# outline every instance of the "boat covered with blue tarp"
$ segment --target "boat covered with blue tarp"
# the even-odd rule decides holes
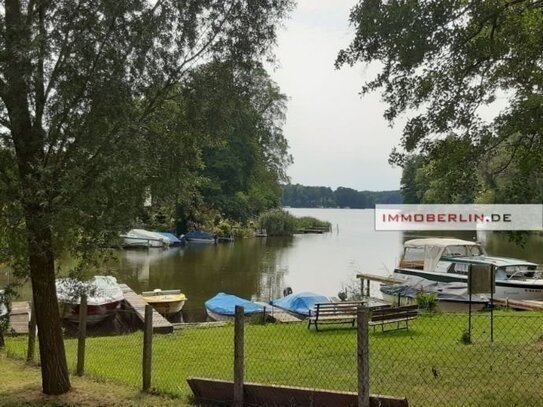
[[[264,312],[264,308],[262,305],[256,304],[248,300],[232,295],[221,292],[205,302],[206,311],[211,318],[220,321],[234,318],[235,314],[235,306],[244,306],[244,316],[250,316],[255,314]]]
[[[309,292],[302,292],[300,293],[294,293],[270,302],[274,306],[283,309],[299,316],[308,317],[313,310],[316,304],[323,303],[328,303],[332,302],[329,297],[322,295]]]

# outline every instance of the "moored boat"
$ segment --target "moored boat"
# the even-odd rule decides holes
[[[152,291],[142,292],[142,298],[158,312],[163,315],[171,315],[179,313],[187,300],[187,297],[179,290],[166,290],[156,289]]]
[[[217,321],[224,321],[234,319],[235,315],[235,306],[244,306],[244,315],[247,317],[264,312],[264,308],[263,306],[233,295],[221,292],[205,302],[206,311],[209,317]]]
[[[180,238],[190,243],[204,243],[209,244],[216,243],[216,239],[210,234],[206,232],[200,231],[192,231],[185,234]]]
[[[182,242],[178,237],[171,233],[167,232],[158,232],[158,234],[162,236],[167,242],[168,245],[171,246],[178,246],[182,245]]]
[[[123,247],[128,248],[150,248],[154,247],[158,248],[162,248],[170,246],[170,239],[164,236],[157,232],[148,231],[143,229],[132,229],[126,234],[121,236],[123,239]]]
[[[72,322],[79,322],[80,297],[82,293],[87,295],[87,324],[92,325],[96,324],[116,314],[119,307],[124,298],[122,291],[115,277],[109,276],[96,276],[86,282],[80,282],[71,278],[57,279],[56,284],[57,297],[59,302],[59,306],[62,317]]]
[[[299,293],[292,293],[282,298],[276,300],[270,301],[270,304],[276,307],[283,309],[300,318],[310,317],[316,304],[321,303],[328,303],[332,302],[330,298],[323,295],[317,294],[310,292],[301,292]]]
[[[492,267],[495,271],[495,297],[523,300],[543,300],[543,276],[537,264],[519,259],[488,256],[479,243],[455,239],[430,238],[406,241],[404,245],[404,251],[398,267],[394,271],[393,277],[404,282],[407,286],[415,286],[423,280],[446,283],[467,283],[469,270],[475,270],[479,267]]]

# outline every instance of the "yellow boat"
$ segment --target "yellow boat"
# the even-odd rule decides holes
[[[142,298],[158,312],[163,315],[170,315],[178,313],[181,311],[187,299],[185,295],[178,290],[166,290],[156,289],[152,291],[142,292]]]

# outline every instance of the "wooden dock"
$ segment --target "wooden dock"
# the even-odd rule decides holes
[[[264,307],[265,307],[265,311],[267,316],[278,322],[285,323],[301,322],[301,319],[289,313],[282,309],[273,306],[267,303],[261,302],[254,302]]]
[[[11,305],[11,309],[8,330],[7,332],[15,334],[24,335],[28,334],[28,328],[30,316],[30,307],[29,303],[25,301],[26,302],[13,302]]]
[[[145,311],[145,306],[148,305],[141,295],[137,294],[129,287],[125,284],[118,284],[123,292],[124,296],[124,300],[127,305],[133,310],[134,310],[139,320],[143,323],[144,319]],[[169,333],[173,332],[173,325],[166,319],[156,311],[153,308],[153,332],[158,333]]]
[[[520,310],[539,311],[543,311],[543,301],[529,300],[515,300],[500,298],[493,298],[493,302],[498,305],[503,306],[514,309]]]

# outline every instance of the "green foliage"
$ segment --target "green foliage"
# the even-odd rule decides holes
[[[316,207],[330,207],[334,208],[338,207],[361,208],[374,208],[375,204],[391,204],[402,203],[402,199],[399,191],[357,191],[351,188],[339,187],[334,191],[327,187],[318,187],[287,184],[282,187],[282,206],[313,208]]]
[[[296,230],[313,229],[324,229],[329,230],[331,227],[331,223],[327,221],[322,221],[313,217],[306,216],[302,217],[296,218]]]
[[[543,3],[528,0],[510,1],[503,0],[462,2],[441,0],[392,2],[360,0],[352,10],[350,19],[356,30],[355,37],[350,46],[339,52],[336,65],[380,62],[381,72],[363,86],[362,93],[380,89],[388,107],[384,115],[392,123],[403,114],[408,114],[400,148],[391,154],[391,163],[404,166],[406,181],[403,191],[407,201],[458,203],[480,200],[495,203],[540,203],[543,199],[543,108],[541,89],[543,85]],[[424,187],[424,194],[413,184],[414,174],[405,154],[421,154],[426,165],[415,165],[431,183]]]
[[[420,310],[421,309],[430,312],[435,312],[437,308],[438,302],[437,293],[430,293],[418,292],[416,296],[416,302]]]
[[[272,209],[260,215],[258,219],[258,228],[266,230],[268,236],[292,236],[296,230],[296,218],[292,215],[285,211],[280,209]]]

